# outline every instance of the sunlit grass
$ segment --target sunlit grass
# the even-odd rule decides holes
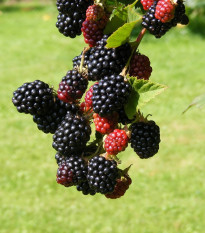
[[[165,84],[169,87],[163,94],[143,109],[145,114],[152,113],[152,118],[161,126],[161,141],[159,154],[148,160],[139,160],[130,147],[118,157],[124,162],[120,167],[125,167],[132,163],[131,174],[133,183],[125,196],[118,200],[108,200],[100,194],[93,197],[83,196],[73,188],[67,189],[55,183],[56,166],[54,157],[55,152],[52,148],[52,136],[44,134],[38,131],[30,116],[17,113],[11,102],[12,92],[23,83],[37,79],[47,82],[56,88],[59,82],[68,69],[71,69],[72,58],[80,53],[84,45],[83,39],[79,37],[74,40],[61,36],[55,27],[57,13],[54,7],[49,6],[40,10],[4,12],[0,15],[1,51],[0,64],[1,76],[0,97],[1,105],[0,144],[1,148],[0,165],[0,200],[1,205],[0,232],[43,232],[62,233],[66,232],[83,233],[99,233],[120,232],[139,233],[203,233],[205,228],[204,196],[205,190],[204,178],[205,174],[204,168],[205,164],[205,125],[204,112],[197,109],[191,110],[184,115],[181,114],[194,97],[204,93],[204,83],[205,45],[204,40],[199,37],[189,34],[186,29],[171,31],[167,37],[157,40],[147,36],[139,48],[141,52],[149,56],[153,67],[153,81]]]

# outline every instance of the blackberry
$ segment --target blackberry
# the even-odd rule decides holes
[[[69,112],[68,112],[63,121],[58,128],[53,136],[53,143],[52,145],[54,149],[65,156],[76,155],[78,155],[82,153],[86,146],[86,144],[89,140],[90,139],[91,129],[89,124],[86,119],[82,116],[78,115],[79,114],[74,115]]]
[[[152,72],[152,68],[150,64],[150,61],[148,57],[144,55],[139,53],[134,53],[130,62],[129,75],[132,76],[137,77],[139,79],[149,80],[149,78]]]
[[[109,35],[104,35],[102,39],[101,40],[97,42],[97,46],[94,48],[90,49],[88,58],[86,58],[86,63],[88,70],[88,79],[91,80],[99,80],[105,76],[107,75],[118,74],[120,73],[126,64],[130,55],[131,55],[131,48],[129,44],[127,43],[119,47],[110,49],[105,48],[106,43],[108,36]]]
[[[104,141],[104,147],[106,151],[109,155],[116,155],[120,152],[125,150],[128,145],[129,138],[128,137],[125,131],[120,129],[115,129],[114,131],[107,135],[107,136]]]
[[[84,93],[86,89],[88,84],[88,80],[81,75],[77,70],[71,70],[69,71],[68,71],[65,77],[64,76],[61,82],[60,81],[58,92],[57,90],[58,96],[58,98],[65,102],[73,102],[81,98]]]
[[[146,122],[138,122],[131,125],[131,136],[130,140],[131,146],[141,159],[146,159],[150,157],[151,157],[157,153],[159,149],[160,137],[160,130],[158,125],[153,121],[150,121]]]
[[[127,175],[122,176],[121,178],[117,179],[117,183],[113,192],[105,195],[107,197],[105,198],[116,199],[122,197],[129,188],[129,187],[132,182],[131,178]]]
[[[79,107],[78,106],[73,104],[65,103],[57,98],[54,104],[48,113],[48,114],[42,116],[37,114],[33,115],[33,120],[37,125],[38,129],[44,132],[45,133],[49,133],[54,134],[60,124],[63,120],[65,116],[68,111],[75,114],[76,113],[79,111]]]
[[[85,13],[87,8],[88,8],[90,4],[91,6],[92,1],[88,0],[57,0],[56,5],[59,12],[66,14],[72,14],[74,12],[83,12]]]
[[[96,194],[96,191],[90,188],[90,187],[87,181],[83,182],[82,182],[76,186],[77,190],[82,192],[84,196],[85,195],[89,195],[88,194],[92,195],[92,196]]]
[[[141,4],[142,4],[144,10],[147,10],[153,5],[154,1],[155,0],[141,0]]]
[[[183,25],[187,25],[189,23],[189,19],[187,15],[184,14],[182,17],[181,21],[179,22]]]
[[[29,113],[33,115],[36,114],[43,115],[47,114],[54,103],[53,91],[52,88],[49,88],[49,85],[39,80],[35,80],[34,82],[26,83],[25,83],[15,91],[14,90],[12,101],[13,103],[16,107],[18,112],[27,114]]]
[[[113,114],[109,115],[108,115],[105,117],[101,117],[96,113],[93,114],[94,124],[95,124],[96,132],[98,132],[102,134],[106,134],[111,133],[116,127],[117,129],[118,121],[118,113],[114,112]]]
[[[175,7],[176,5],[170,0],[159,0],[157,4],[155,14],[155,18],[160,20],[163,23],[169,22],[170,20],[174,18]]]
[[[85,19],[85,13],[77,12],[72,13],[74,14],[65,14],[59,13],[58,17],[57,18],[58,22],[57,20],[56,27],[58,28],[59,32],[63,34],[64,36],[68,37],[75,38],[76,36],[81,34],[81,28],[82,24]]]
[[[56,177],[57,177],[56,181],[58,181],[56,182],[65,186],[65,187],[69,187],[73,185],[76,185],[83,181],[86,181],[87,171],[87,166],[85,162],[82,158],[74,156],[71,156],[70,158],[64,159],[59,163]]]
[[[116,111],[122,108],[127,101],[130,93],[131,91],[131,87],[129,83],[124,81],[124,77],[120,75],[113,75],[109,76],[106,76],[96,84],[93,87],[93,94],[92,98],[93,106],[93,111],[101,116],[103,116],[111,114],[115,111]]]
[[[117,163],[113,160],[107,160],[103,157],[99,156],[96,156],[89,160],[88,171],[87,179],[90,187],[99,193],[105,194],[113,192],[115,187],[117,178],[118,178],[118,174]]]
[[[99,40],[103,37],[103,28],[101,28],[99,23],[92,20],[87,20],[87,19],[83,22],[81,30],[83,33],[85,43],[89,44],[90,47],[94,47]],[[105,21],[104,24],[105,26]]]
[[[149,8],[148,12],[143,16],[142,26],[144,27],[152,34],[157,38],[159,38],[163,36],[168,31],[173,27],[174,27],[179,23],[181,22],[182,18],[185,13],[185,7],[182,1],[180,0],[178,0],[177,3],[175,10],[174,17],[171,21],[166,23],[162,23],[160,20],[155,18],[156,7],[157,5],[157,1],[155,1],[153,5]]]
[[[56,163],[59,165],[64,159],[65,161],[65,156],[61,155],[63,154],[57,153],[55,155]]]

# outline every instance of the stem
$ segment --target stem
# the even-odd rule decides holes
[[[84,59],[85,55],[85,54],[89,49],[89,47],[85,47],[87,48],[84,48],[82,55],[81,60],[79,71],[81,74],[83,70]]]
[[[121,73],[122,76],[125,76],[130,63],[130,61],[134,53],[139,46],[139,43],[140,45],[142,39],[144,36],[146,32],[146,28],[143,28],[139,34],[135,43],[132,49],[131,55],[130,56],[126,64]]]

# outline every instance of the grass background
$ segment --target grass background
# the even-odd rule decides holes
[[[153,69],[152,80],[161,83],[166,84],[169,88],[158,98],[142,109],[145,114],[151,113],[152,117],[161,127],[161,141],[159,154],[148,160],[140,160],[136,154],[129,148],[119,156],[123,162],[122,167],[133,164],[130,174],[134,182],[124,197],[118,200],[109,200],[100,195],[92,197],[84,196],[73,188],[67,189],[55,183],[55,176],[57,167],[54,158],[55,152],[52,148],[52,136],[44,134],[37,130],[30,116],[17,113],[11,102],[12,92],[23,83],[39,79],[57,87],[59,82],[67,70],[71,69],[72,64],[71,59],[80,53],[84,45],[83,38],[79,36],[74,40],[62,36],[55,27],[57,12],[54,6],[32,8],[27,6],[17,8],[13,7],[1,7],[0,20],[1,25],[0,30],[1,39],[0,44],[0,81],[0,116],[1,120],[0,129],[0,146],[1,150],[0,165],[0,233],[15,232],[43,232],[62,233],[66,232],[105,233],[119,233],[124,232],[133,233],[204,233],[205,225],[205,185],[204,181],[205,173],[205,123],[204,112],[197,109],[190,110],[185,115],[181,114],[194,97],[204,93],[205,59],[204,53],[205,49],[204,38],[199,35],[191,34],[187,28],[171,30],[166,36],[159,40],[146,36],[139,48],[141,52],[149,56]]]

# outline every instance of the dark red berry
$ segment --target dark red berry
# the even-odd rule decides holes
[[[150,65],[150,61],[148,57],[139,53],[135,53],[132,58],[130,63],[130,67],[129,72],[130,76],[133,76],[139,78],[137,79],[141,79],[148,80],[152,72],[152,67]]]
[[[117,183],[115,187],[113,192],[108,194],[105,194],[106,198],[115,199],[122,197],[129,188],[129,187],[132,182],[131,178],[127,175],[124,176],[119,179],[117,179]]]
[[[109,155],[115,155],[122,151],[124,151],[128,145],[129,138],[128,137],[125,131],[120,129],[116,129],[106,137],[104,143],[104,147],[106,151]]]

